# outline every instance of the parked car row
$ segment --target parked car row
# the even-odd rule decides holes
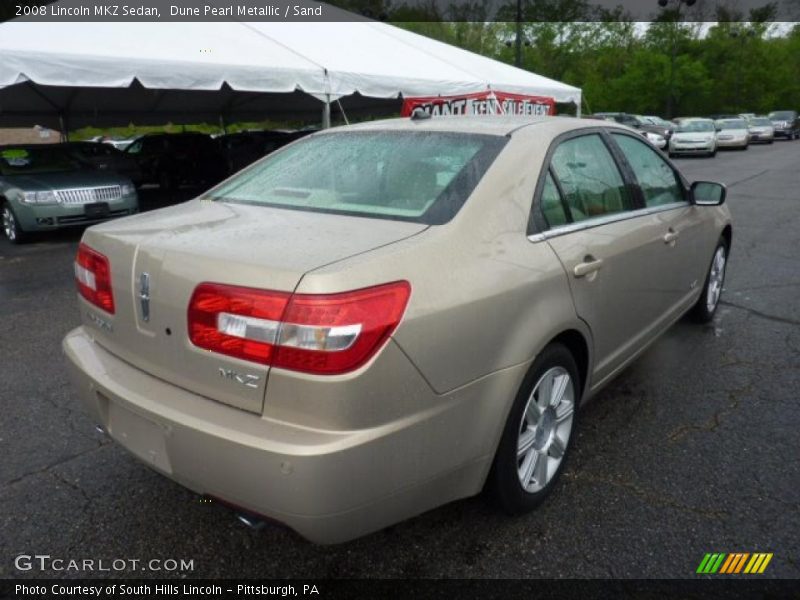
[[[156,184],[163,189],[172,191],[182,185],[212,185],[281,147],[315,131],[315,128],[293,131],[288,130],[266,131],[245,131],[213,137],[197,132],[147,134],[126,142],[122,153],[117,151],[110,141],[106,140],[102,143],[85,142],[75,146],[75,151],[83,161],[102,169],[112,170],[130,177],[137,185]]]
[[[138,212],[138,199],[136,188],[146,184],[157,184],[162,190],[173,191],[183,184],[211,186],[275,150],[314,131],[309,129],[297,131],[250,131],[214,137],[200,133],[159,133],[143,135],[128,143],[124,152],[104,139],[43,145],[16,145],[0,146],[0,212],[5,236],[13,243],[23,243],[33,232],[50,230],[72,225],[84,225]]]
[[[753,113],[731,114],[717,114],[706,117],[683,117],[668,121],[656,116],[635,115],[622,112],[600,112],[586,117],[614,121],[636,129],[655,146],[669,153],[671,157],[682,155],[701,155],[713,157],[719,148],[732,148],[746,150],[750,144],[757,142],[771,144],[777,138],[785,138],[789,140],[800,139],[800,116],[797,111],[788,110],[772,111],[766,117]]]

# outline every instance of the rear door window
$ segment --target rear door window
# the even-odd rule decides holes
[[[600,134],[590,134],[565,140],[557,147],[552,157],[551,167],[560,184],[573,222],[580,222],[588,219],[625,212],[633,208],[631,197],[621,173],[613,157]]]

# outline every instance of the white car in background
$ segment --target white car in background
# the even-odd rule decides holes
[[[720,119],[715,122],[717,133],[717,147],[722,148],[736,148],[742,150],[747,150],[750,142],[750,135],[747,122],[743,119]]]
[[[667,139],[663,136],[653,132],[644,132],[643,135],[654,145],[658,148],[662,150],[666,148],[668,143]]]
[[[712,157],[716,155],[717,147],[717,134],[714,120],[703,118],[683,118],[678,120],[677,124],[669,141],[669,157],[681,155],[701,155]]]

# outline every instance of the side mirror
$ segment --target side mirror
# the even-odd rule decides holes
[[[691,184],[692,203],[699,206],[718,206],[724,203],[726,196],[726,187],[721,183],[702,181],[697,181]]]

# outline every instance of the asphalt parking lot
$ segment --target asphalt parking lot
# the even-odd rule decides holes
[[[695,158],[676,161],[690,179],[721,180],[729,186],[728,201],[734,217],[733,249],[720,313],[710,326],[679,322],[583,411],[571,460],[558,488],[536,512],[516,519],[499,514],[480,497],[456,502],[356,541],[333,547],[314,546],[291,532],[271,525],[257,532],[241,525],[227,508],[206,502],[147,468],[99,434],[81,411],[67,381],[60,339],[79,322],[71,266],[80,232],[59,233],[18,248],[0,240],[0,298],[2,302],[0,370],[0,577],[108,576],[104,573],[18,571],[13,564],[18,554],[44,554],[65,558],[192,559],[193,572],[119,572],[117,576],[260,577],[641,577],[690,578],[706,552],[774,552],[766,577],[800,578],[800,257],[800,142],[778,142],[740,152],[720,152],[715,159]]]

